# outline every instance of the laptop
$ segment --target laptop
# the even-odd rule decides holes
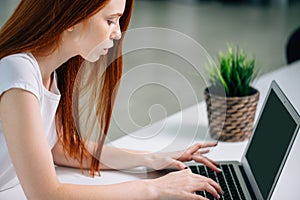
[[[289,153],[297,134],[300,124],[300,119],[299,115],[294,108],[275,81],[274,80],[271,84],[251,137],[243,156],[241,162],[231,161],[223,161],[219,163],[223,173],[216,173],[210,169],[203,165],[197,164],[190,165],[192,172],[210,177],[220,184],[224,192],[224,194],[221,199],[228,200],[251,199],[266,200],[270,199]],[[204,191],[197,192],[197,194],[207,197],[209,199],[214,199],[212,195]]]

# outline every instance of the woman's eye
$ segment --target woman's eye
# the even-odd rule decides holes
[[[117,22],[113,20],[107,20],[108,25],[114,24],[115,26],[117,23]]]

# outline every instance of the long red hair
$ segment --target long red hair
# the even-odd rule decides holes
[[[114,42],[114,47],[108,51],[108,55],[104,57],[105,61],[108,65],[104,73],[101,73],[99,69],[103,62],[97,62],[87,83],[82,86],[77,83],[76,79],[84,60],[79,56],[73,57],[56,70],[57,76],[58,87],[61,93],[61,97],[56,116],[57,133],[65,153],[78,160],[82,166],[83,161],[87,158],[91,159],[90,172],[93,177],[95,173],[100,171],[100,156],[105,137],[108,131],[113,106],[115,99],[114,93],[118,87],[119,82],[122,74],[122,47],[123,35],[121,39]],[[56,0],[48,1],[22,0],[11,17],[3,26],[0,31],[0,59],[11,54],[26,52],[33,52],[41,54],[53,51],[59,46],[62,32],[78,23],[83,21],[95,14],[107,4],[110,0]],[[80,91],[84,91],[89,89],[95,93],[90,98],[89,102],[94,104],[96,111],[96,120],[101,128],[96,138],[95,142],[96,146],[92,152],[86,148],[84,139],[80,133],[80,129],[79,114],[80,114],[79,103]],[[121,31],[125,32],[128,27],[134,4],[134,0],[126,0],[126,5],[124,13],[120,20]],[[85,135],[91,136],[93,133],[85,133]],[[97,81],[98,77],[102,79]],[[95,83],[99,83],[98,87]]]

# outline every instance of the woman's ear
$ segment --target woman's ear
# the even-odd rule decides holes
[[[74,26],[70,27],[66,30],[69,32],[72,32],[74,30]]]

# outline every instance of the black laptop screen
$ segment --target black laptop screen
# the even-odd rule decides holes
[[[250,145],[246,154],[246,157],[255,179],[262,194],[264,199],[266,199],[271,189],[276,177],[278,171],[284,158],[286,152],[293,137],[297,124],[282,103],[273,90],[271,90],[269,97],[265,105],[264,111],[262,112],[253,137]]]

